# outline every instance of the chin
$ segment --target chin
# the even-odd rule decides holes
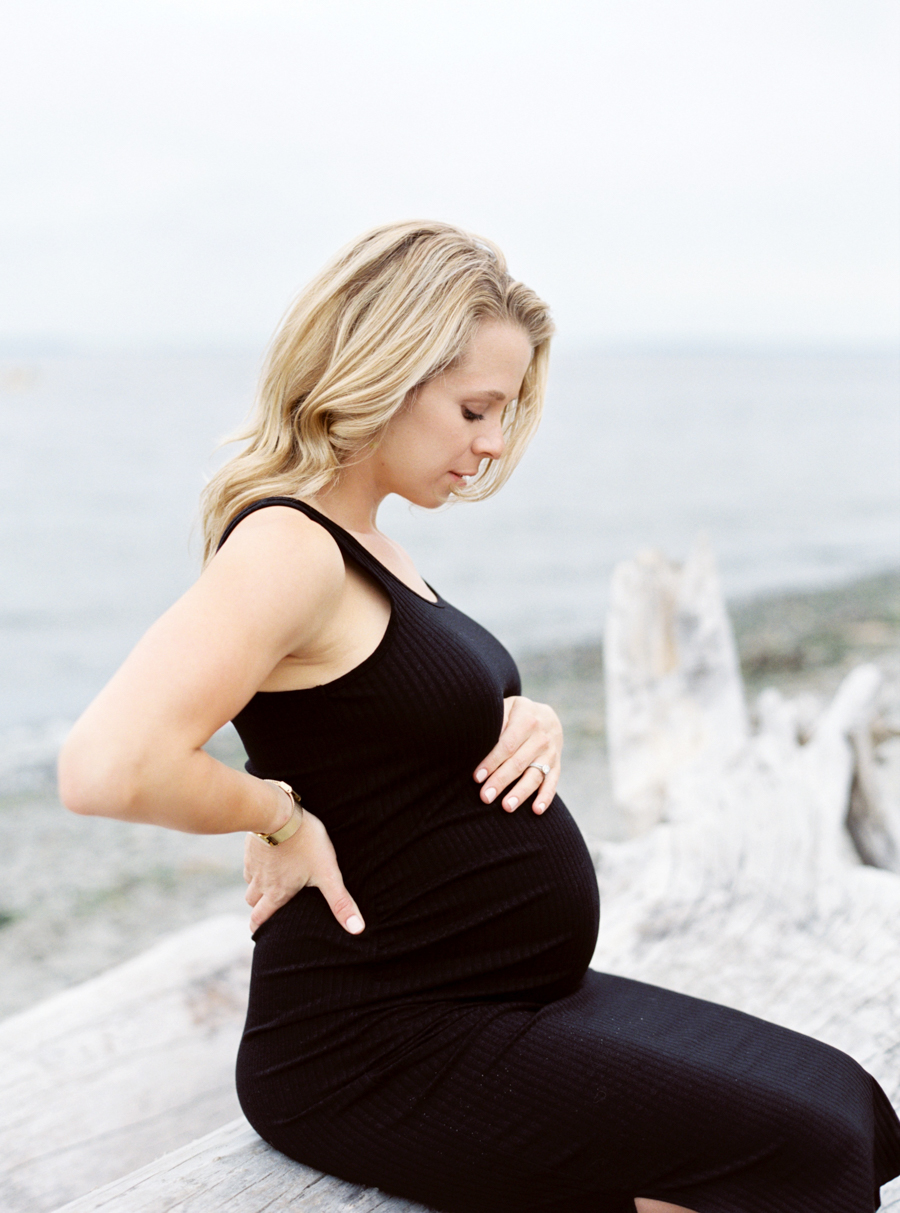
[[[418,507],[431,510],[437,509],[453,500],[455,495],[451,489],[440,489],[431,490],[421,489],[399,494],[412,504]]]

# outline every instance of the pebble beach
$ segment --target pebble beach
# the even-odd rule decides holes
[[[73,816],[57,800],[52,761],[45,758],[0,791],[0,826],[5,844],[0,850],[0,971],[0,1015],[7,1016],[136,954],[167,933],[222,911],[245,913],[241,835],[193,836],[140,825]],[[786,593],[733,601],[729,606],[742,663],[749,707],[767,686],[825,704],[847,672],[860,662],[875,662],[884,674],[879,715],[888,727],[900,729],[900,570],[824,590]],[[623,837],[624,825],[612,801],[606,757],[602,649],[599,641],[517,652],[525,695],[553,704],[562,718],[566,739],[560,792],[589,842]],[[228,728],[213,738],[208,747],[221,760],[240,767],[245,759],[237,736]]]

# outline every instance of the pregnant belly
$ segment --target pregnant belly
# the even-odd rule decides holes
[[[350,936],[339,927],[317,889],[304,889],[257,931],[252,987],[279,1017],[298,1019],[410,1000],[517,999],[548,1001],[574,989],[588,967],[596,942],[599,908],[595,874],[583,837],[559,798],[539,818],[525,805],[512,816],[476,802],[473,812],[441,806],[439,812],[418,816],[416,829],[402,831],[394,820],[390,846],[355,847],[351,838],[334,837],[346,883],[360,905],[368,925],[361,936]]]
[[[304,889],[257,931],[247,1020],[238,1069],[251,1078],[248,1089],[265,1105],[273,1085],[280,1091],[285,1083],[312,1108],[329,1099],[341,1100],[352,1085],[379,1082],[384,1066],[406,1067],[415,1058],[482,1027],[485,1016],[506,1014],[510,1004],[535,1005],[564,997],[578,986],[593,954],[599,921],[597,884],[591,860],[577,826],[558,798],[540,818],[526,805],[511,816],[474,798],[455,795],[442,804],[411,806],[407,815],[393,811],[390,831],[375,832],[366,845],[328,822],[347,884],[366,918],[367,929],[358,937],[341,930],[318,889]]]
[[[377,938],[379,956],[403,967],[408,988],[453,996],[502,997],[532,993],[553,997],[576,984],[589,964],[596,943],[599,909],[595,874],[583,838],[563,803],[558,798],[542,817],[525,806],[512,816],[477,803],[476,811],[456,820],[444,811],[396,856],[373,873],[373,938]]]

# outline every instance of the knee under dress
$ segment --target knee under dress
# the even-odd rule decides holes
[[[589,968],[600,920],[595,874],[580,832],[559,797],[538,817],[527,802],[513,815],[483,803],[471,773],[500,735],[504,697],[520,693],[519,675],[509,654],[487,631],[439,597],[435,603],[411,590],[336,523],[294,498],[267,498],[243,510],[222,538],[250,511],[277,503],[298,509],[328,530],[347,559],[379,585],[391,603],[390,622],[378,648],[356,668],[324,686],[256,694],[235,719],[254,775],[287,780],[328,828],[346,883],[367,919],[365,933],[353,937],[339,927],[318,889],[303,889],[256,931],[248,1017],[236,1067],[240,1102],[250,1122],[276,1149],[316,1168],[454,1213],[632,1213],[635,1195],[665,1200],[705,1213],[866,1213],[879,1207],[879,1186],[900,1171],[900,1124],[880,1086],[850,1058],[827,1045],[736,1011]]]

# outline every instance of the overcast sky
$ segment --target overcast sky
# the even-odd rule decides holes
[[[0,344],[54,339],[93,344],[257,344],[265,339],[298,286],[339,246],[376,222],[419,216],[444,218],[494,238],[507,251],[512,270],[551,301],[563,336],[573,342],[754,342],[840,344],[891,341],[899,331],[900,7],[896,0],[65,0],[2,0],[0,99]]]

